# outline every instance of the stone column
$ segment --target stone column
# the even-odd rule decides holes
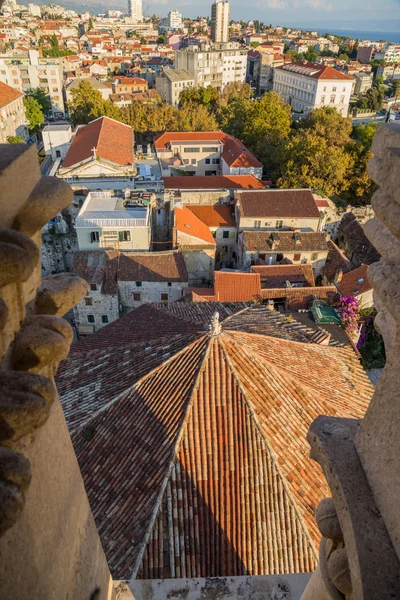
[[[387,356],[387,363],[363,421],[320,416],[311,424],[308,437],[311,447],[311,457],[320,464],[332,492],[332,498],[323,500],[318,507],[316,517],[322,536],[319,566],[302,596],[302,600],[319,600],[332,598],[358,600],[380,600],[400,597],[400,364],[400,124],[379,125],[372,147],[373,156],[368,167],[370,175],[380,187],[373,197],[372,204],[376,216],[365,225],[366,234],[381,254],[381,260],[368,268],[368,276],[374,287],[374,301],[378,313],[374,324],[383,335]]]
[[[42,226],[71,203],[73,194],[68,185],[55,178],[41,177],[35,146],[0,144],[0,472],[0,597],[22,600],[68,600],[73,598],[85,600],[108,600],[113,598],[112,582],[88,501],[54,382],[54,378],[59,362],[67,356],[73,336],[69,324],[61,318],[87,291],[87,282],[72,274],[59,274],[41,280],[40,242]]]

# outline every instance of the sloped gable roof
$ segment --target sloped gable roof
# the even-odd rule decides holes
[[[175,303],[175,305],[148,307],[148,311],[190,322],[197,333],[182,347],[175,336],[165,361],[155,347],[157,336],[150,319],[146,320],[148,342],[134,353],[138,365],[133,360],[124,368],[125,392],[118,387],[105,403],[98,404],[92,393],[93,410],[80,406],[79,395],[83,381],[89,382],[88,372],[95,373],[94,355],[85,372],[68,374],[77,358],[76,351],[65,363],[60,394],[93,513],[113,576],[124,579],[132,577],[190,577],[312,571],[315,565],[320,535],[315,522],[315,507],[330,492],[318,465],[309,459],[306,433],[313,419],[320,413],[348,417],[362,417],[373,390],[353,351],[314,344],[302,331],[262,308],[233,308],[222,323],[222,332],[209,331],[204,316],[219,305]],[[134,328],[143,318],[138,309],[129,314],[123,325],[125,329]],[[107,356],[102,354],[92,386],[105,368]],[[107,327],[101,331],[103,353],[107,345]],[[153,358],[142,359],[148,346],[152,348]],[[113,347],[112,353],[122,353],[122,348]]]
[[[240,191],[236,192],[236,197],[239,203],[241,216],[246,217],[287,217],[304,219],[309,218],[320,218],[320,213],[311,190],[307,189],[292,189],[288,190]]]
[[[0,108],[1,108],[7,105],[21,97],[23,97],[23,93],[20,91],[0,81]]]
[[[203,241],[214,246],[216,245],[215,239],[214,239],[208,226],[189,209],[189,207],[183,206],[174,208],[175,218],[175,226],[178,232]]]
[[[78,129],[78,130],[63,162],[63,167],[72,167],[84,161],[88,160],[94,156],[93,148],[95,148],[97,157],[121,166],[133,165],[133,132],[131,127],[107,117],[101,117]]]

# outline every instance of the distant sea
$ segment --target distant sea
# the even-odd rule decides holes
[[[387,42],[393,43],[400,44],[400,33],[392,31],[361,31],[354,29],[331,29],[328,25],[326,29],[317,28],[317,32],[321,34],[330,33],[335,35],[344,36],[350,37],[356,39],[364,39],[372,41],[377,41],[384,40]]]

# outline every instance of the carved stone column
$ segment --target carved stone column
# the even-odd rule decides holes
[[[87,282],[72,274],[60,274],[41,280],[40,246],[42,226],[72,202],[72,189],[62,181],[48,177],[41,177],[35,146],[0,144],[0,465],[0,598],[57,600],[74,598],[107,600],[112,597],[112,582],[85,492],[79,469],[55,387],[54,378],[59,362],[67,356],[73,336],[69,323],[60,318],[87,292]]]
[[[374,287],[374,300],[378,313],[375,324],[384,337],[387,359],[387,363],[363,421],[319,416],[311,425],[308,436],[311,447],[311,457],[320,464],[332,492],[332,498],[322,501],[317,511],[317,522],[322,535],[319,566],[302,596],[302,600],[319,600],[332,598],[358,600],[378,600],[400,598],[400,318],[400,124],[379,125],[372,147],[374,155],[369,164],[369,174],[381,188],[373,195],[372,205],[376,216],[365,225],[366,234],[381,254],[381,260],[368,268],[368,276]]]

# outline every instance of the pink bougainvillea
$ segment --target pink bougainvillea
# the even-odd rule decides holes
[[[337,309],[342,319],[345,328],[351,332],[357,330],[360,317],[360,310],[359,301],[357,298],[350,296],[343,296],[340,300]]]

